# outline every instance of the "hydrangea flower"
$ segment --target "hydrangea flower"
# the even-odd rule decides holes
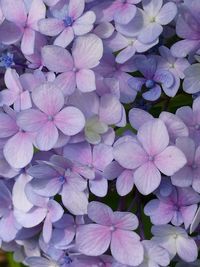
[[[72,56],[68,51],[63,48],[56,46],[45,46],[42,50],[42,56],[44,65],[50,70],[59,73],[63,73],[58,76],[58,83],[62,85],[65,95],[69,95],[75,91],[76,85],[79,90],[83,92],[88,92],[96,90],[95,75],[92,69],[98,65],[103,53],[103,47],[102,42],[100,38],[93,34],[90,34],[82,37],[78,37],[73,45],[72,52]]]
[[[47,83],[37,88],[32,94],[32,98],[35,105],[38,109],[29,109],[22,112],[18,115],[17,121],[21,128],[26,131],[31,132],[36,132],[36,144],[39,149],[44,150],[49,150],[54,147],[54,146],[58,140],[59,134],[58,129],[63,133],[70,136],[74,135],[78,133],[83,129],[85,124],[85,120],[84,116],[80,110],[74,107],[67,107],[63,108],[64,104],[64,97],[61,91],[52,84],[51,83]]]
[[[70,0],[68,6],[64,6],[56,18],[51,18],[41,19],[39,22],[39,28],[40,32],[46,35],[51,36],[59,36],[54,40],[54,44],[59,46],[64,47],[68,46],[73,40],[75,36],[79,36],[84,35],[91,31],[96,18],[94,12],[90,11],[84,13],[85,4],[85,0]]]
[[[152,228],[152,232],[154,236],[152,240],[156,242],[164,248],[169,252],[171,258],[173,257],[177,254],[180,258],[186,262],[192,262],[196,260],[198,251],[197,252],[197,247],[195,241],[187,235],[187,232],[183,229],[179,227],[175,227],[170,225],[164,225],[160,226],[153,226]],[[187,251],[187,253],[184,252]]]
[[[18,1],[12,0],[2,0],[1,3],[2,10],[4,15],[7,20],[12,22],[16,24],[21,30],[22,38],[21,45],[21,49],[24,54],[29,55],[33,54],[37,32],[39,31],[38,25],[38,21],[43,18],[45,17],[46,9],[44,4],[42,0],[33,0],[29,10],[28,13],[25,4],[23,0],[16,0]]]
[[[134,181],[136,186],[141,193],[145,195],[149,194],[155,190],[159,185],[161,181],[161,172],[168,176],[172,175],[182,167],[185,165],[186,161],[184,154],[181,150],[174,146],[169,146],[169,136],[166,128],[164,124],[161,120],[153,120],[142,125],[139,129],[137,135],[137,140],[133,139],[128,141],[117,142],[114,147],[114,156],[115,160],[119,162],[122,167],[135,170],[134,175]],[[135,150],[135,153],[131,152]]]
[[[97,223],[80,226],[77,230],[76,241],[78,248],[78,250],[87,255],[96,256],[100,255],[106,251],[110,244],[111,252],[115,259],[123,264],[131,265],[136,266],[142,262],[143,256],[143,248],[140,242],[139,236],[135,233],[131,231],[136,229],[138,225],[137,217],[133,214],[129,213],[123,214],[127,216],[125,216],[120,212],[114,212],[107,206],[101,203],[95,202],[91,202],[88,206],[88,215],[90,219]],[[95,241],[95,246],[93,245]]]

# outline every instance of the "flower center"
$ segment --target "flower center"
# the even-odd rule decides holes
[[[0,66],[7,68],[11,67],[14,63],[13,59],[13,55],[9,53],[5,54],[1,54],[3,55],[0,57]]]
[[[49,115],[48,117],[48,121],[53,121],[53,116]]]
[[[60,183],[64,183],[65,181],[65,177],[64,176],[60,176],[59,179]]]
[[[153,156],[149,156],[148,160],[149,158],[149,161],[153,161],[154,159],[154,157]]]
[[[72,26],[73,22],[73,21],[72,17],[68,16],[63,20],[64,22],[65,27],[67,27]]]
[[[145,86],[149,89],[153,88],[155,86],[155,82],[154,81],[149,79],[149,80],[146,81]]]

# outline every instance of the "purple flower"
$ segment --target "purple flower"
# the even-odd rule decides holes
[[[110,244],[112,256],[118,261],[123,264],[131,265],[136,266],[142,262],[143,258],[143,248],[140,242],[140,239],[138,235],[131,231],[136,229],[138,225],[138,221],[136,216],[131,213],[117,212],[113,212],[109,207],[104,204],[96,202],[91,202],[88,206],[88,214],[89,218],[97,224],[91,224],[80,226],[77,228],[76,242],[78,250],[87,255],[93,256],[97,256],[103,254],[107,250]]]
[[[24,54],[29,55],[33,54],[36,37],[38,29],[38,21],[43,18],[45,17],[46,9],[44,4],[42,0],[33,0],[27,15],[27,12],[25,4],[23,0],[16,0],[18,1],[12,0],[2,0],[1,5],[3,13],[7,20],[12,22],[16,24],[21,30],[22,38],[21,45],[21,49]]]
[[[60,46],[65,47],[69,45],[73,40],[75,36],[79,36],[84,35],[88,33],[93,29],[93,25],[95,21],[96,17],[93,11],[88,11],[84,14],[85,0],[70,0],[68,6],[64,6],[59,13],[57,18],[51,18],[43,19],[39,21],[39,29],[41,33],[50,36],[59,36],[54,40],[54,44]]]
[[[0,237],[3,241],[8,242],[9,242],[15,239],[16,235],[21,228],[22,228],[20,224],[17,222],[13,212],[14,209],[12,201],[12,196],[10,191],[6,185],[3,181],[0,181],[0,228]]]
[[[172,53],[174,56],[183,58],[187,56],[189,54],[194,54],[200,47],[200,37],[199,28],[200,22],[198,13],[199,11],[199,1],[197,0],[193,0],[191,5],[191,3],[187,1],[184,1],[184,3],[180,5],[179,10],[179,14],[176,26],[176,32],[178,36],[184,39],[184,40],[179,41],[172,46],[171,49]]]
[[[176,254],[180,257],[180,258],[186,262],[192,262],[196,260],[198,255],[197,245],[196,244],[194,240],[190,237],[188,235],[186,231],[180,227],[174,227],[170,225],[166,224],[167,225],[157,226],[153,226],[152,228],[152,232],[154,236],[152,240],[164,248],[169,252],[171,260]]]
[[[26,131],[31,132],[36,132],[36,146],[40,149],[45,151],[49,150],[54,147],[58,140],[59,134],[58,129],[66,135],[71,136],[76,134],[80,132],[84,127],[85,121],[84,117],[82,113],[79,109],[70,106],[63,108],[64,104],[64,97],[61,91],[54,86],[53,84],[49,83],[45,83],[33,91],[32,96],[33,101],[35,105],[38,109],[31,109],[21,112],[18,116],[17,121],[21,128]]]
[[[145,78],[138,78],[134,77],[130,78],[128,82],[132,89],[136,90],[137,91],[141,91],[143,85],[147,91],[142,94],[143,98],[147,100],[154,101],[158,99],[160,97],[161,93],[161,86],[164,91],[167,95],[171,94],[173,92],[173,88],[175,81],[174,76],[167,70],[158,68],[157,63],[156,57],[152,56],[147,58],[145,56],[141,56],[136,59],[136,65],[137,69],[141,72],[144,77]]]
[[[176,113],[177,116],[185,123],[189,130],[189,137],[191,137],[197,145],[199,144],[200,140],[200,119],[199,115],[200,105],[200,96],[193,101],[193,103],[192,108],[188,106],[184,106],[178,109]]]
[[[83,92],[88,92],[96,90],[95,77],[94,71],[90,69],[92,69],[98,65],[101,58],[103,54],[103,46],[102,42],[100,38],[93,34],[89,34],[85,36],[79,37],[75,41],[73,45],[72,52],[72,56],[68,51],[63,48],[56,46],[47,46],[43,47],[42,52],[42,57],[44,65],[50,70],[59,73],[63,73],[58,76],[58,83],[62,83],[63,90],[65,95],[69,95],[73,93],[76,87]]]
[[[144,125],[139,128],[137,135],[137,140],[133,138],[132,140],[122,141],[117,141],[114,147],[114,157],[117,162],[123,167],[129,169],[135,169],[134,176],[134,181],[136,186],[141,193],[145,195],[149,194],[155,190],[159,185],[161,181],[161,172],[168,176],[172,175],[182,167],[185,165],[186,161],[184,154],[181,150],[174,146],[169,146],[169,136],[166,127],[162,121],[158,119],[159,120],[153,120],[144,124]]]
[[[103,172],[105,168],[113,159],[113,153],[112,147],[105,144],[99,144],[92,147],[89,143],[84,142],[84,143],[71,144],[67,144],[64,149],[64,156],[74,162],[75,162],[75,170],[81,175],[89,180],[89,187],[91,192],[95,195],[100,197],[104,197],[107,193],[108,188],[108,184],[107,180],[103,176]]]
[[[81,215],[86,214],[87,207],[88,201],[87,197],[84,191],[87,185],[86,181],[74,170],[74,166],[72,162],[60,156],[55,155],[51,157],[50,162],[41,161],[38,165],[35,165],[28,170],[28,172],[34,179],[30,183],[30,185],[37,194],[45,197],[49,197],[54,196],[57,194],[61,195],[64,206],[71,212],[76,215]]]
[[[200,196],[191,188],[174,188],[169,196],[165,197],[161,195],[157,195],[158,199],[151,200],[145,207],[144,211],[146,215],[150,216],[151,220],[153,224],[158,225],[166,224],[170,222],[176,226],[180,226],[183,222],[186,229],[188,228],[192,221],[194,217],[195,213],[197,209],[197,204],[200,200]]]

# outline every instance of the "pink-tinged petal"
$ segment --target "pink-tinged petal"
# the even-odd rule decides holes
[[[85,0],[70,0],[69,3],[68,12],[69,16],[73,18],[74,20],[81,16],[82,12],[83,13],[85,6]]]
[[[5,73],[4,80],[6,85],[8,89],[12,89],[10,90],[17,92],[15,93],[19,93],[23,91],[19,78],[19,76],[16,71],[16,70],[9,68],[8,68]]]
[[[89,11],[85,13],[82,16],[76,20],[73,25],[73,30],[75,34],[75,35],[80,36],[78,35],[83,35],[89,32],[93,29],[93,25],[95,21],[96,17],[94,12],[90,11]]]
[[[15,102],[14,105],[14,109],[17,111],[25,110],[31,108],[32,106],[31,97],[29,92],[28,91],[24,91],[24,92],[20,94],[20,103],[19,107],[16,108]]]
[[[196,213],[196,214],[193,219],[192,223],[190,227],[190,234],[195,231],[198,226],[200,222],[200,208],[199,208]]]
[[[131,125],[134,129],[138,130],[142,125],[150,120],[154,119],[152,115],[145,111],[141,109],[137,108],[134,108],[129,111],[129,120]]]
[[[114,226],[117,228],[127,230],[134,230],[138,227],[139,223],[138,219],[135,215],[130,212],[120,212],[116,211],[115,213],[114,211],[113,222]]]
[[[47,212],[46,208],[33,207],[29,212],[25,213],[21,211],[17,210],[14,211],[14,214],[19,224],[26,228],[31,228],[39,224],[43,221],[46,216]]]
[[[74,107],[66,107],[58,113],[55,117],[54,122],[57,127],[65,134],[71,136],[76,134],[80,132],[84,128],[85,124],[85,119],[83,113],[78,109]]]
[[[52,223],[49,217],[49,216],[48,214],[44,221],[42,235],[45,243],[49,243],[50,240],[52,236],[52,232],[53,228]]]
[[[59,34],[63,31],[65,27],[63,21],[59,19],[53,18],[45,18],[47,19],[43,19],[38,22],[39,27],[39,31],[43,34],[49,36],[55,36]]]
[[[103,44],[100,38],[98,37],[94,34],[87,34],[89,35],[82,36],[77,38],[73,44],[72,53],[74,60],[75,67],[79,69],[86,69],[93,68],[98,65],[101,58],[102,58],[103,52]]]
[[[30,132],[35,132],[39,130],[39,129],[43,127],[44,123],[46,123],[48,119],[46,115],[38,110],[34,109],[28,109],[30,110],[26,110],[19,113],[17,117],[17,124],[24,130]]]
[[[45,18],[46,12],[46,8],[43,1],[41,0],[33,0],[31,4],[28,16],[27,25],[31,28],[37,31],[39,31],[38,23],[40,20]]]
[[[113,212],[111,208],[105,204],[95,201],[93,201],[89,203],[88,208],[88,215],[90,219],[98,224],[100,224],[106,226],[111,226],[112,224],[113,216]]]
[[[21,48],[22,52],[26,55],[32,55],[34,53],[35,41],[35,31],[30,28],[26,28],[24,31],[24,32],[21,43]]]
[[[25,133],[21,132],[18,132],[18,133],[8,140],[5,145],[4,148],[3,152],[6,159],[11,166],[15,168],[22,168],[26,166],[31,160],[33,156],[33,146],[29,135]]]
[[[117,191],[120,196],[124,196],[130,193],[133,188],[134,184],[134,178],[133,171],[128,170],[124,170],[119,176],[117,179],[116,183],[116,187]]]
[[[90,180],[89,183],[89,187],[91,192],[95,195],[99,197],[105,197],[108,191],[108,181],[100,175],[99,175],[100,177],[99,178],[97,174],[95,178],[95,179]]]
[[[49,121],[50,122],[45,123],[38,133],[37,134],[35,142],[36,142],[36,146],[41,150],[43,151],[47,151],[53,148],[57,141],[59,136],[58,131],[56,127],[53,122]]]
[[[137,188],[140,192],[141,194],[146,195],[150,194],[151,193],[160,185],[161,179],[161,175],[159,171],[153,163],[149,161],[137,169],[134,174],[134,181]]]
[[[153,120],[146,123],[139,128],[137,136],[142,145],[149,155],[153,156],[161,152],[166,148],[169,143],[169,137],[165,124],[160,120]]]
[[[52,83],[45,83],[32,92],[32,97],[33,101],[36,106],[42,111],[48,115],[53,116],[57,114],[61,109],[64,105],[64,96],[60,89],[56,88],[54,84]]]
[[[175,212],[174,210],[174,206],[171,204],[162,202],[157,199],[153,200],[150,200],[152,201],[148,202],[144,209],[145,214],[151,218],[151,222],[156,225],[166,224],[170,222],[171,221],[173,217]]]
[[[177,253],[180,258],[186,262],[192,262],[196,260],[198,256],[198,250],[197,246],[195,242],[192,238],[186,238],[180,235],[179,235],[176,241],[176,243]]]
[[[135,15],[137,10],[136,6],[126,3],[116,12],[115,11],[114,18],[115,22],[116,22],[120,24],[127,24],[132,20]]]
[[[111,163],[113,159],[113,148],[110,146],[103,144],[98,144],[100,145],[95,145],[93,149],[93,166],[97,169],[101,171],[103,171],[107,165]]]
[[[65,207],[74,215],[82,215],[87,214],[88,199],[87,198],[86,194],[77,190],[71,190],[73,189],[69,186],[64,185],[62,193],[61,192],[62,197],[62,201]]]
[[[123,115],[123,111],[122,106],[119,100],[114,96],[110,94],[105,94],[101,97],[100,101],[99,114],[99,120],[109,125],[119,123],[121,120]]]
[[[21,226],[17,223],[14,215],[13,212],[8,212],[8,214],[2,218],[1,217],[0,224],[0,238],[5,242],[9,242],[14,240],[18,231],[20,230]],[[9,228],[9,232],[8,230]]]
[[[50,70],[56,72],[66,72],[72,70],[73,66],[73,60],[71,55],[67,50],[63,48],[58,46],[48,45],[49,46],[44,46],[41,51],[43,64]]]
[[[79,226],[77,230],[76,239],[76,243],[78,250],[86,255],[91,256],[95,256],[102,255],[108,249],[111,239],[111,232],[109,228],[105,226],[93,224],[88,224],[90,225]]]
[[[168,176],[170,176],[172,175],[183,167],[187,162],[185,156],[181,150],[174,146],[170,146],[165,149],[165,150],[155,157],[154,163],[161,172]]]
[[[175,17],[177,13],[177,5],[175,3],[169,2],[171,3],[166,3],[161,9],[160,11],[156,17],[156,22],[162,25],[166,25],[170,23]]]
[[[68,96],[72,94],[75,91],[76,87],[76,77],[74,72],[72,71],[68,71],[70,72],[62,73],[58,76],[56,78],[53,82],[55,86],[56,87],[60,89],[63,92],[64,96]]]
[[[28,182],[30,182],[32,178],[29,175],[25,174],[21,174],[17,179],[13,187],[12,196],[13,204],[15,208],[24,212],[28,212],[33,206],[33,205],[28,199],[25,192],[25,188]]]
[[[95,91],[96,89],[95,75],[93,71],[88,69],[80,69],[76,74],[76,79],[77,87],[80,91],[84,93],[87,92]]]
[[[21,26],[24,26],[27,18],[27,15],[25,5],[23,0],[2,0],[1,2],[1,6],[3,13],[7,20],[11,21]]]
[[[146,27],[142,30],[138,37],[138,39],[141,43],[148,44],[153,42],[156,41],[156,40],[162,32],[163,31],[163,27],[157,23],[153,22],[151,23]]]
[[[139,240],[140,240],[139,236],[135,233],[130,231],[126,231],[117,229],[117,230],[112,233],[111,246],[111,252],[113,257],[119,262],[123,264],[125,264],[133,266],[138,266],[143,261],[144,253],[143,247]]]
[[[49,259],[41,257],[35,256],[32,257],[30,257],[26,258],[26,263],[30,265],[32,267],[39,267],[37,266],[44,267],[48,267],[52,266],[53,263],[55,266],[56,262],[52,260],[50,261]],[[50,1],[52,0],[44,0],[45,2]]]
[[[73,40],[74,38],[74,33],[72,27],[68,27],[64,29],[60,34],[54,41],[54,45],[56,45],[64,48],[68,46]]]
[[[0,93],[0,106],[3,107],[5,105],[9,106],[13,105],[13,102],[15,105],[17,101],[18,103],[18,92],[12,90],[6,89],[4,91],[3,89]]]
[[[11,117],[4,113],[0,113],[0,138],[4,138],[9,137],[15,134],[18,130],[18,126],[16,124],[15,120],[11,118]]]
[[[140,145],[135,141],[125,141],[123,142],[118,144],[114,146],[114,148],[113,152],[115,160],[119,162],[119,164],[125,168],[130,169],[134,169],[138,167],[148,161],[148,157],[146,153]],[[134,150],[134,154],[133,152]]]

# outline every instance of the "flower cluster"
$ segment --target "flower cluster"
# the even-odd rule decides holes
[[[15,260],[31,267],[165,267],[169,266],[184,267],[200,266],[198,251],[200,247],[200,55],[200,0],[0,0],[0,210],[0,245],[3,250],[13,252]]]

